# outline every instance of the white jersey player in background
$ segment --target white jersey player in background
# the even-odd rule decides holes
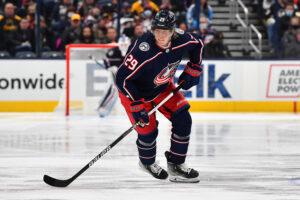
[[[122,64],[124,57],[131,42],[129,38],[123,35],[118,41],[118,47],[111,49],[107,52],[105,57],[104,60],[105,67],[109,72],[110,70],[110,76],[108,82],[109,86],[106,88],[108,88],[102,98],[100,99],[98,109],[97,108],[100,117],[104,117],[109,115],[113,109],[116,101],[118,98],[118,91],[116,87],[115,86],[115,74],[119,66]]]

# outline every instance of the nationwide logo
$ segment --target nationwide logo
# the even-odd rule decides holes
[[[175,73],[180,63],[180,60],[177,61],[173,63],[168,64],[168,66],[163,69],[156,77],[154,80],[154,84],[158,85],[156,86],[161,85],[167,83],[171,80]]]

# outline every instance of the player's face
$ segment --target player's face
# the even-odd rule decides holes
[[[154,32],[155,39],[157,44],[161,46],[167,46],[171,38],[171,31],[169,30],[160,29],[156,29],[152,32]]]

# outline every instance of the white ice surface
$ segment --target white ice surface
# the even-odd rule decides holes
[[[95,117],[73,116],[67,118],[55,115],[42,113],[37,114],[4,113],[0,115],[0,200],[128,200],[228,200],[300,200],[300,115],[290,114],[232,114],[206,113],[192,114],[193,124],[187,164],[200,172],[201,182],[197,184],[178,184],[167,181],[156,180],[139,169],[138,164],[137,150],[135,145],[136,133],[132,132],[76,180],[66,188],[57,188],[46,185],[42,180],[44,173],[59,179],[67,179],[74,175],[108,145],[130,127],[129,122],[125,116],[114,116],[102,119]],[[163,152],[169,148],[169,140],[171,127],[169,122],[158,115],[160,132],[157,141],[158,148],[157,159],[165,169],[166,163]]]

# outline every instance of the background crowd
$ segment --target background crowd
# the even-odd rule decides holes
[[[278,0],[278,7],[276,8],[275,4],[275,0],[260,0],[260,6],[259,10],[262,21],[266,28],[269,44],[273,49],[277,47],[279,51],[279,56],[285,58],[300,58],[300,9],[299,11],[300,5],[300,0]],[[278,25],[275,27],[275,23],[276,17],[278,20]]]
[[[66,44],[76,43],[91,44],[100,43],[104,44],[109,43],[114,43],[118,41],[117,20],[117,6],[118,0],[41,0],[40,37],[41,52],[57,52],[64,53]],[[197,22],[196,17],[195,0],[121,0],[120,36],[125,35],[129,37],[132,41],[151,29],[151,18],[161,9],[168,9],[173,11],[177,17],[177,26],[187,32],[197,32],[196,26]],[[35,52],[36,35],[35,31],[36,23],[35,16],[37,4],[35,0],[0,0],[0,57],[10,56],[21,57],[23,52]],[[275,11],[274,0],[258,0],[259,12],[261,16],[262,22],[265,26],[269,41],[269,45],[273,48],[275,45],[279,45],[280,53],[281,57],[299,57],[300,53],[300,23],[299,19],[300,15],[298,8],[300,4],[300,0],[279,0],[278,17],[279,18],[278,29],[274,26],[275,22]],[[231,57],[227,47],[223,43],[223,34],[211,28],[213,16],[213,10],[207,0],[200,0],[200,34],[203,38],[206,45],[206,58],[222,58]],[[276,38],[274,32],[278,30],[278,38]],[[225,3],[225,0],[219,0],[220,4]]]
[[[40,42],[42,52],[64,52],[66,44],[77,43],[91,44],[100,43],[114,43],[118,41],[117,24],[117,0],[41,0],[41,14],[40,23],[41,31]],[[161,9],[167,9],[171,10],[177,15],[177,26],[186,31],[192,32],[196,32],[195,6],[195,2],[191,0],[180,1],[176,0],[125,0],[121,2],[120,36],[124,34],[133,40],[139,37],[151,29],[151,18]],[[33,0],[9,0],[5,1],[1,0],[0,7],[0,38],[1,36],[0,49],[3,55],[7,54],[18,57],[24,52],[35,52],[35,22],[36,2]],[[222,37],[214,30],[210,28],[213,12],[206,0],[201,0],[201,7],[200,11],[201,21],[201,35],[205,38],[206,44],[211,43],[211,47],[208,46],[207,57],[228,57],[229,54],[222,42]]]

